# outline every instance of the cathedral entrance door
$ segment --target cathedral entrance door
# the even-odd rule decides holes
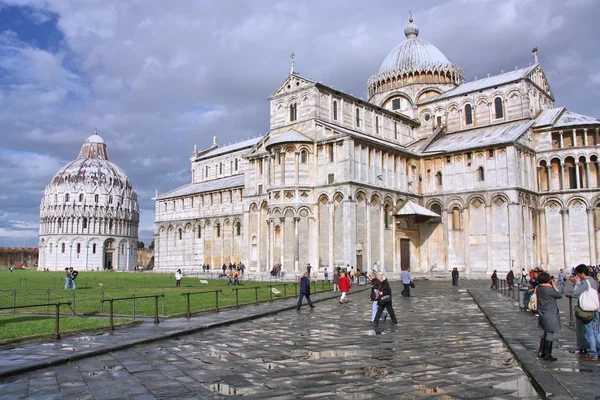
[[[108,239],[104,242],[104,246],[103,269],[108,270],[112,270],[113,268],[113,262],[114,244],[114,240],[112,239]]]
[[[362,254],[357,254],[356,257],[356,268],[357,272],[358,270],[363,271],[363,265]]]
[[[410,240],[408,239],[400,239],[400,258],[401,270],[405,270],[410,267]]]

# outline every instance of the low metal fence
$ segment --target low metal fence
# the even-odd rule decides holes
[[[49,308],[50,305],[56,306],[55,321],[55,329],[54,338],[57,340],[61,339],[60,328],[60,305],[71,305],[71,302],[57,302],[52,304],[39,304],[28,305],[8,307],[4,307],[0,308],[0,311],[5,310],[13,310],[13,314],[15,314],[17,309],[32,308],[41,307],[45,307]]]

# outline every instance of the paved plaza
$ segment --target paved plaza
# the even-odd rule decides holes
[[[520,366],[485,317],[466,289],[453,289],[445,282],[419,282],[413,298],[401,298],[398,284],[393,284],[395,308],[399,318],[399,325],[393,326],[389,320],[374,326],[369,323],[370,305],[367,292],[353,293],[347,305],[340,305],[337,299],[321,300],[314,311],[304,308],[299,312],[287,310],[254,320],[232,324],[78,360],[73,362],[4,378],[0,383],[0,395],[3,399],[22,398],[49,399],[175,399],[240,397],[259,399],[285,399],[308,398],[343,399],[393,398],[410,399],[432,398],[457,399],[495,398],[510,399],[532,399],[539,398]]]

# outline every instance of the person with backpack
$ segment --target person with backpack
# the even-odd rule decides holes
[[[580,354],[581,359],[591,361],[598,361],[598,357],[600,349],[600,333],[598,325],[600,318],[600,310],[596,309],[590,321],[583,321],[579,318],[575,319],[581,323],[583,330],[583,337],[587,352],[587,354]],[[575,268],[574,287],[573,295],[578,297],[578,303],[577,307],[580,307],[587,311],[581,304],[583,300],[584,292],[589,290],[591,294],[596,296],[596,304],[598,304],[598,284],[595,280],[591,278],[591,271],[586,265],[580,264]]]

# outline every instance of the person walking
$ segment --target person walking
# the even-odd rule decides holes
[[[344,272],[342,272],[338,282],[339,290],[341,291],[340,304],[348,303],[347,296],[347,295],[350,290],[351,284],[349,276]]]
[[[458,267],[454,267],[452,271],[452,285],[454,286],[458,286],[459,276],[459,272],[457,268]]]
[[[529,275],[524,267],[523,269],[522,267],[521,276],[521,285],[526,284],[528,280]]]
[[[310,296],[310,280],[308,271],[305,272],[300,280],[300,292],[296,308],[299,311],[302,305],[302,301],[305,296],[307,301],[307,302],[311,310],[315,308],[311,301]]]
[[[370,282],[371,286],[370,299],[372,303],[372,314],[370,320],[371,323],[374,323],[378,308],[378,302],[380,282],[377,278],[377,274],[374,270],[370,275]],[[387,317],[387,312],[384,311],[382,315],[384,321]]]
[[[559,292],[557,280],[551,280],[549,273],[543,272],[538,275],[538,285],[536,289],[538,307],[537,312],[539,314],[538,325],[543,331],[538,351],[538,356],[548,361],[555,361],[558,359],[552,356],[552,352],[554,337],[555,333],[560,330],[560,320],[559,311],[556,300],[562,298],[562,294]]]
[[[492,285],[489,287],[492,289],[498,289],[498,279],[497,272],[498,271],[494,270],[492,276],[491,274]]]
[[[178,269],[175,274],[176,283],[176,287],[181,287],[182,273],[181,269]]]
[[[565,283],[567,279],[563,269],[561,268],[558,275],[558,282],[560,286],[560,290],[562,294],[564,294],[565,284]]]
[[[406,270],[402,271],[401,272],[401,281],[404,287],[401,293],[404,297],[410,297],[410,287],[413,280],[413,279],[410,272],[410,268],[409,266]]]
[[[594,361],[598,360],[600,349],[600,333],[599,329],[600,315],[600,310],[596,310],[595,314],[591,321],[584,322],[577,319],[575,320],[581,322],[584,342],[586,347],[587,353],[580,356],[582,360]],[[578,297],[583,294],[583,292],[591,288],[598,292],[598,282],[592,278],[590,269],[585,264],[580,264],[575,269],[575,275],[574,279],[575,283],[573,295]]]
[[[506,279],[509,293],[513,290],[514,284],[514,280],[515,278],[514,273],[512,269],[510,269],[506,276]]]
[[[71,288],[71,280],[70,276],[69,269],[67,266],[65,269],[65,285],[64,289],[66,290]]]
[[[333,281],[333,291],[335,292],[339,291],[339,284],[340,274],[338,269],[334,270]]]
[[[396,325],[397,321],[394,310],[392,306],[392,292],[389,283],[385,274],[380,274],[380,284],[378,290],[378,308],[373,323],[377,325],[383,313],[384,309],[386,310],[392,321],[392,324]]]
[[[327,267],[325,267],[323,271],[324,275],[324,279],[326,283],[329,283],[329,279],[328,276],[329,276]]]

